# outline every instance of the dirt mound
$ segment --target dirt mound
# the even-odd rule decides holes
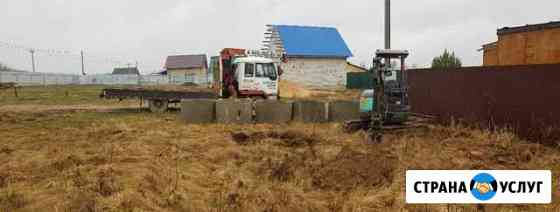
[[[4,147],[0,148],[0,153],[4,153],[9,155],[10,154],[16,150],[14,150],[12,149],[7,147]]]
[[[291,147],[298,147],[306,145],[312,145],[319,142],[317,138],[301,132],[295,131],[286,131],[282,132],[272,131],[267,132],[252,132],[254,133],[239,132],[231,133],[233,141],[241,145],[245,145],[258,142],[268,138],[277,139],[281,140],[280,144],[284,146]]]
[[[57,160],[52,163],[51,165],[55,170],[59,171],[63,171],[72,167],[81,165],[83,162],[80,158],[74,155],[69,155],[69,156]]]
[[[314,186],[320,189],[340,191],[349,191],[356,187],[373,187],[383,185],[390,185],[392,181],[395,165],[395,158],[380,151],[375,151],[364,153],[358,152],[349,148],[343,148],[335,158],[324,163],[323,167],[315,171],[312,177],[312,182]]]
[[[311,96],[312,96],[312,91],[311,91],[296,83],[283,80],[279,82],[279,89],[280,97],[283,98],[307,98]]]
[[[265,162],[261,164],[261,166],[258,172],[263,174],[268,177],[269,180],[274,181],[283,182],[287,182],[297,177],[299,175],[295,172],[305,172],[309,173],[310,168],[306,166],[306,162],[304,157],[300,154],[288,154],[280,159],[275,159],[267,158]]]
[[[349,191],[357,187],[373,187],[383,185],[391,185],[396,164],[396,156],[392,152],[380,145],[371,146],[364,151],[358,151],[347,146],[342,148],[334,157],[325,157],[317,154],[316,152],[321,142],[319,137],[299,131],[267,131],[263,132],[244,133],[244,132],[231,134],[233,141],[241,145],[262,144],[258,142],[268,139],[277,139],[278,141],[271,141],[278,146],[290,148],[299,148],[296,150],[291,150],[283,156],[277,157],[267,157],[261,164],[258,173],[264,173],[271,180],[275,181],[286,182],[296,178],[305,177],[310,177],[312,186],[316,189],[338,191]]]

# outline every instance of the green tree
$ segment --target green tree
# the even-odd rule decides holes
[[[462,67],[462,65],[461,60],[457,57],[456,57],[454,52],[448,53],[450,52],[446,49],[445,49],[443,54],[439,56],[434,58],[432,62],[432,68],[435,69],[443,69],[458,68]]]

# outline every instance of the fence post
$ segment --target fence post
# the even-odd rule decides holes
[[[47,83],[46,85],[46,73],[43,73],[43,84],[46,88]]]

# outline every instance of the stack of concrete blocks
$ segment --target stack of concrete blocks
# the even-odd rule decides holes
[[[215,109],[216,101],[213,99],[189,99],[187,100],[183,100],[181,104],[181,108],[180,117],[184,122],[191,124],[200,124],[215,123]]]
[[[293,102],[287,102],[272,100],[264,100],[255,102],[255,119],[256,123],[261,123],[280,124],[287,123],[292,120]]]
[[[254,123],[283,124],[291,122],[313,123],[340,122],[352,120],[356,120],[360,118],[359,103],[351,101],[334,101],[329,103],[320,101],[305,101],[287,102],[272,100],[264,100],[253,102],[251,100],[233,99],[216,100],[212,99],[194,99],[182,101],[180,117],[184,122],[191,124],[206,124],[210,123],[231,124],[250,124]]]
[[[327,122],[327,103],[319,101],[298,101],[293,104],[293,121],[305,123],[322,123]]]
[[[334,101],[328,103],[328,118],[329,122],[341,122],[353,120],[357,120],[361,117],[360,116],[359,102],[351,101]]]
[[[216,100],[216,119],[217,123],[224,124],[249,124],[253,123],[252,116],[253,118],[253,109],[251,100],[239,99],[225,99],[221,100]]]

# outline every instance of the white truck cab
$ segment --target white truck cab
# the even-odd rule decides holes
[[[268,99],[277,99],[278,93],[278,84],[279,78],[278,69],[275,60],[263,57],[249,56],[245,57],[241,57],[235,58],[232,62],[235,71],[234,77],[238,84],[237,86],[240,93],[246,95],[256,95],[261,94]]]

